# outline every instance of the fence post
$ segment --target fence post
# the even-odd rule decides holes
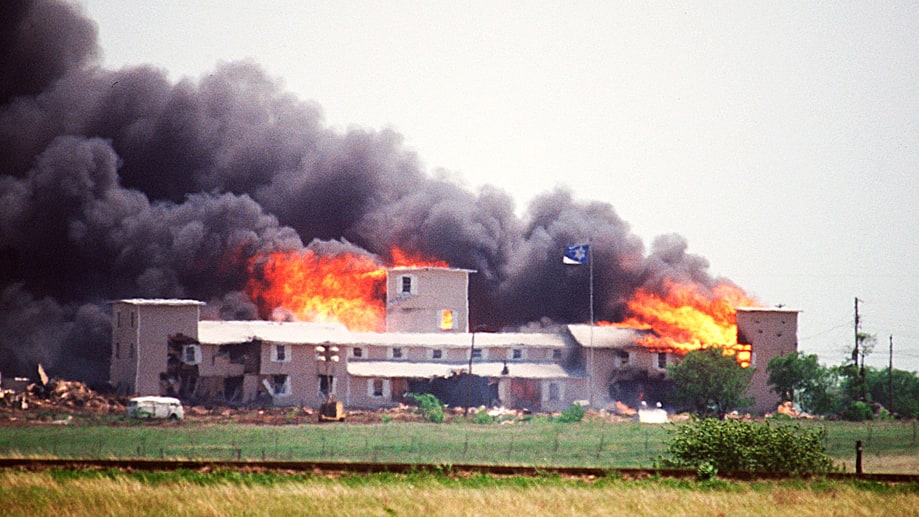
[[[863,450],[862,441],[858,440],[856,443],[856,461],[855,465],[856,475],[860,475],[863,473],[862,466],[862,454]]]

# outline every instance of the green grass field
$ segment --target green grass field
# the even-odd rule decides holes
[[[119,420],[115,422],[74,420],[72,424],[17,427],[0,427],[0,457],[118,458],[158,458],[247,460],[353,461],[456,464],[463,463],[607,467],[652,467],[656,458],[666,451],[666,426],[631,422],[611,423],[596,421],[569,424],[537,419],[505,425],[456,422],[446,424],[408,423],[297,425],[280,426],[152,422],[146,423]],[[880,473],[919,473],[919,447],[915,422],[801,422],[806,426],[820,426],[827,431],[826,445],[828,454],[847,471],[854,471],[855,440],[864,442],[864,471]]]

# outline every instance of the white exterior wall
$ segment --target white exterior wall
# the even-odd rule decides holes
[[[469,323],[468,292],[468,270],[437,268],[395,268],[387,270],[386,332],[468,332]],[[454,324],[450,330],[440,328],[442,310],[453,311]],[[403,277],[411,277],[412,288],[406,293],[402,281]]]
[[[110,370],[110,380],[115,387],[129,393],[139,395],[160,395],[160,374],[166,372],[169,336],[180,334],[196,339],[201,302],[190,301],[184,302],[167,300],[157,304],[154,300],[133,301],[122,300],[113,303],[113,325],[112,358]]]
[[[797,319],[798,311],[785,309],[758,309],[738,308],[736,318],[739,343],[748,343],[752,345],[751,367],[755,368],[748,396],[754,397],[754,412],[762,413],[775,411],[779,400],[778,394],[772,393],[768,385],[767,365],[772,358],[785,355],[797,351]]]

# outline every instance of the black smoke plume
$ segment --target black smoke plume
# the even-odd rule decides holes
[[[714,283],[704,259],[686,254],[686,242],[678,236],[659,237],[649,253],[608,203],[577,201],[565,189],[549,192],[533,201],[521,219],[508,193],[489,186],[474,193],[424,171],[396,132],[358,129],[342,132],[325,127],[319,105],[295,98],[252,62],[225,63],[203,78],[170,82],[163,70],[142,66],[110,71],[99,67],[95,25],[75,5],[55,0],[0,2],[0,281],[0,372],[7,375],[31,374],[39,361],[54,375],[99,382],[106,380],[110,340],[107,301],[125,297],[189,297],[209,302],[204,314],[214,318],[254,318],[257,310],[244,293],[249,258],[266,251],[312,249],[334,254],[344,249],[380,256],[384,263],[392,246],[445,260],[453,266],[478,270],[471,280],[471,321],[496,327],[520,326],[540,321],[581,322],[588,320],[586,268],[562,265],[562,247],[593,239],[597,320],[620,320],[628,297],[638,286],[656,286],[665,278],[688,279],[706,286]]]

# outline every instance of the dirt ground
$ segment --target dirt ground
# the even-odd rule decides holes
[[[0,426],[47,425],[51,424],[66,425],[81,420],[104,419],[116,426],[118,421],[117,417],[126,415],[128,398],[94,391],[82,382],[52,379],[40,374],[39,382],[25,383],[13,389],[0,390]],[[230,422],[267,425],[283,425],[315,423],[318,419],[317,408],[293,406],[283,407],[232,407],[224,405],[191,405],[185,404],[185,421],[205,423],[219,423]],[[402,422],[423,421],[413,406],[400,405],[396,407],[374,410],[346,408],[348,423],[378,423],[384,420]],[[635,419],[635,411],[625,407],[617,407],[610,412],[587,409],[584,417],[589,420],[630,421]],[[510,423],[533,415],[528,410],[511,410],[503,408],[472,408],[469,412],[485,411],[500,421]],[[447,408],[448,415],[460,417],[465,413],[464,408]]]

